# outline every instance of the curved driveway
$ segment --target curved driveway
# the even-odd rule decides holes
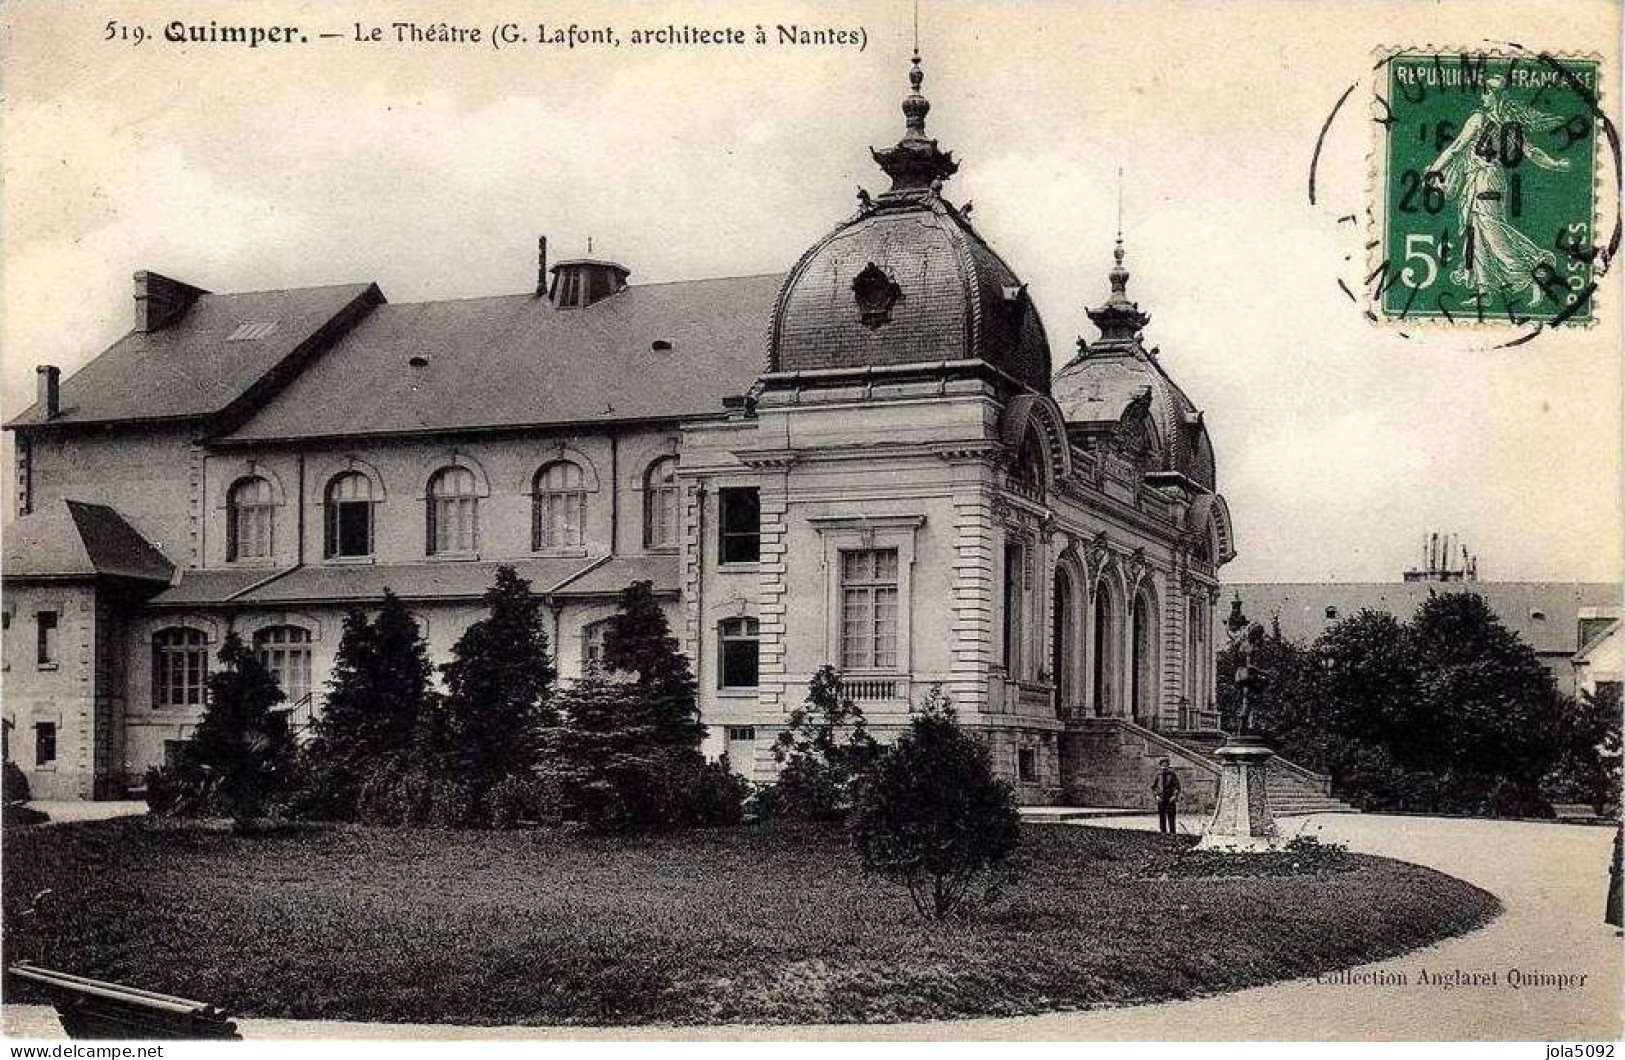
[[[240,1022],[245,1037],[255,1039],[769,1039],[1231,1040],[1617,1040],[1621,1035],[1622,942],[1601,922],[1611,838],[1607,829],[1581,826],[1412,817],[1327,815],[1283,820],[1287,835],[1305,831],[1361,851],[1424,864],[1476,884],[1501,898],[1506,912],[1482,930],[1358,970],[1365,981],[1349,984],[1297,980],[1195,1000],[1021,1018],[878,1026],[585,1029],[336,1023],[249,1019]],[[8,1033],[61,1036],[48,1009],[15,1005],[5,1012]],[[1460,973],[1495,974],[1495,984],[1463,988],[1419,983],[1423,970],[1431,977]],[[1526,976],[1566,977],[1566,985],[1511,985],[1508,972],[1515,969]],[[1117,818],[1090,823],[1120,827],[1155,827],[1148,818]]]

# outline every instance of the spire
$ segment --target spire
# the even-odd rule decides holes
[[[951,177],[959,168],[950,153],[939,150],[937,142],[926,135],[926,119],[931,105],[921,91],[924,77],[920,54],[916,45],[909,74],[910,93],[903,102],[902,109],[905,119],[905,133],[896,146],[886,149],[871,149],[872,157],[893,181],[890,193],[930,189],[934,183]]]
[[[1130,274],[1124,263],[1125,251],[1119,219],[1119,229],[1113,254],[1114,264],[1109,273],[1111,293],[1104,305],[1087,310],[1089,317],[1101,331],[1101,336],[1096,345],[1123,343],[1134,340],[1150,319],[1150,314],[1142,312],[1136,303],[1127,297],[1126,290]]]

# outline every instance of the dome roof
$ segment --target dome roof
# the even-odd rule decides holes
[[[904,104],[907,131],[896,147],[872,152],[893,186],[875,199],[860,191],[860,210],[809,249],[786,278],[775,310],[768,371],[783,372],[972,360],[987,362],[1034,390],[1048,393],[1052,366],[1044,327],[1019,278],[976,232],[963,213],[940,196],[941,183],[957,169],[957,163],[923,133],[928,104],[918,91],[922,77],[917,54],[910,77],[913,91]]]
[[[1052,392],[1071,433],[1084,437],[1107,435],[1144,413],[1155,437],[1150,454],[1150,473],[1179,474],[1209,492],[1217,489],[1214,455],[1202,414],[1162,367],[1155,351],[1148,351],[1141,342],[1140,331],[1151,318],[1125,296],[1129,274],[1124,265],[1120,239],[1111,276],[1112,294],[1105,305],[1088,312],[1103,334],[1092,347],[1079,339],[1079,353],[1056,374]]]

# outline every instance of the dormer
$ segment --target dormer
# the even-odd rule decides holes
[[[625,289],[630,272],[625,266],[614,262],[585,258],[562,261],[552,267],[553,280],[549,297],[555,309],[569,309],[584,308],[614,295]]]

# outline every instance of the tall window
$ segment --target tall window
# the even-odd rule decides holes
[[[760,507],[758,490],[754,487],[741,488],[724,488],[719,491],[719,550],[721,563],[735,563],[758,562],[760,553]]]
[[[35,767],[54,765],[57,757],[57,728],[55,722],[41,722],[35,724]]]
[[[269,481],[261,477],[247,477],[237,481],[228,492],[227,507],[227,560],[270,558],[273,554],[275,504],[272,487]]]
[[[1093,674],[1094,707],[1097,716],[1110,716],[1115,714],[1115,685],[1112,672],[1116,662],[1114,647],[1117,632],[1115,626],[1115,611],[1109,590],[1103,583],[1097,585],[1094,613]]]
[[[841,551],[841,640],[840,663],[843,670],[895,670],[898,664],[898,551],[894,549]]]
[[[583,677],[588,676],[595,667],[601,669],[604,665],[604,654],[607,633],[613,620],[607,619],[585,626],[582,631],[582,655],[581,672]]]
[[[1148,599],[1142,594],[1135,599],[1131,614],[1130,640],[1132,656],[1130,663],[1130,697],[1132,716],[1138,724],[1150,724],[1153,720],[1151,696],[1153,692],[1152,643],[1153,629],[1152,612]]]
[[[36,643],[37,665],[44,667],[56,666],[59,661],[58,646],[58,613],[54,611],[41,611],[36,614]]]
[[[477,485],[473,472],[464,467],[447,467],[436,473],[430,482],[427,506],[426,551],[430,554],[473,553],[477,548],[478,530]]]
[[[254,644],[260,662],[276,679],[286,698],[286,704],[292,706],[300,704],[311,691],[311,635],[309,630],[298,626],[284,625],[264,628],[254,634]]]
[[[1003,602],[1004,612],[1003,635],[1003,656],[1007,674],[1012,677],[1020,676],[1021,658],[1024,562],[1022,545],[1012,543],[1006,545],[1004,556],[1004,583]]]
[[[326,495],[325,556],[330,557],[362,557],[371,555],[373,548],[373,494],[371,481],[360,472],[346,472],[335,477],[328,485]]]
[[[720,685],[724,688],[756,688],[759,681],[759,626],[757,618],[740,617],[724,621],[720,628]]]
[[[672,547],[677,544],[679,517],[679,494],[676,475],[677,463],[676,458],[666,457],[651,463],[645,477],[644,510],[644,543],[646,548]]]
[[[569,461],[557,461],[546,465],[537,472],[533,485],[532,550],[578,547],[583,544],[587,494],[585,489],[583,472],[579,465]]]
[[[201,630],[188,627],[173,627],[158,631],[153,638],[153,704],[155,708],[199,707],[204,704],[209,665],[207,637]]]

